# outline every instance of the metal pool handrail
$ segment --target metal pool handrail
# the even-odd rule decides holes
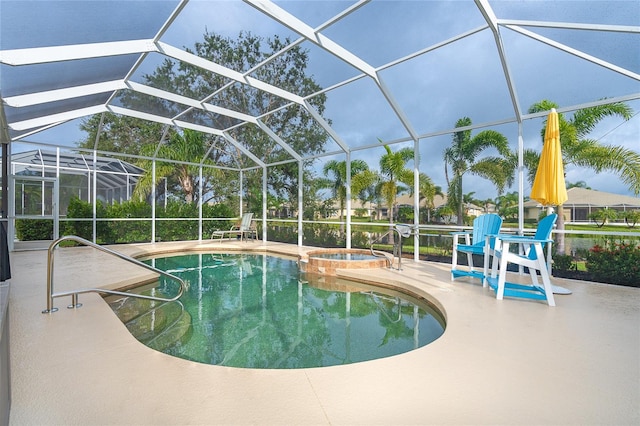
[[[398,258],[398,265],[397,270],[402,270],[401,266],[402,254],[402,236],[407,237],[411,235],[412,228],[407,225],[403,225],[397,224],[386,233],[370,243],[370,251],[373,256],[382,257],[386,257],[385,253],[376,251],[373,247],[375,243],[381,240],[386,237],[390,234],[396,232],[398,237],[396,241],[394,239],[393,260],[397,254]],[[392,262],[387,259],[389,268],[392,268]]]
[[[181,297],[184,291],[185,283],[181,278],[146,264],[138,260],[126,255],[99,245],[75,235],[68,235],[60,238],[52,242],[48,250],[47,275],[47,309],[42,311],[43,314],[56,312],[58,309],[53,306],[53,299],[57,297],[72,296],[72,304],[67,308],[78,308],[82,306],[78,301],[78,294],[91,292],[112,294],[164,302],[170,302],[175,301]],[[54,258],[53,254],[56,247],[63,241],[74,241],[92,247],[108,254],[113,255],[121,259],[147,269],[178,282],[180,287],[177,295],[172,298],[166,298],[129,293],[112,290],[97,288],[92,288],[56,293],[53,292]]]

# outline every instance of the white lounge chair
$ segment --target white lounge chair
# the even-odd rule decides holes
[[[241,219],[240,224],[235,224],[228,230],[222,230],[214,231],[211,236],[211,240],[215,237],[220,237],[218,238],[221,242],[226,236],[230,238],[232,236],[239,236],[241,240],[246,240],[249,236],[253,236],[257,237],[255,230],[252,226],[252,221],[253,213],[245,213]]]

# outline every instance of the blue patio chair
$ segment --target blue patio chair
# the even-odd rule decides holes
[[[473,228],[472,232],[453,232],[453,247],[451,277],[452,280],[459,277],[468,276],[480,279],[484,283],[485,276],[489,268],[489,257],[485,251],[485,244],[486,236],[499,234],[502,223],[502,218],[496,214],[487,214],[477,217],[473,222]],[[467,254],[468,269],[459,269],[457,264],[458,252]],[[473,261],[473,255],[483,255],[484,259],[483,272],[476,270]],[[460,244],[459,237],[465,236],[464,244]]]
[[[541,300],[546,300],[549,306],[555,306],[554,298],[543,247],[552,243],[551,233],[557,219],[557,214],[551,214],[541,220],[533,237],[510,235],[496,235],[492,252],[493,258],[490,276],[486,279],[488,284],[496,293],[497,299],[501,300],[505,297],[517,297]],[[506,281],[506,274],[510,263],[528,268],[532,281],[531,285],[511,283]],[[519,246],[517,252],[509,249],[513,243]],[[544,286],[539,285],[537,277],[539,271]],[[499,263],[499,275],[496,275]]]

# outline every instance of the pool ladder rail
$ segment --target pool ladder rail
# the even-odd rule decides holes
[[[164,302],[172,302],[178,300],[184,292],[185,284],[181,278],[144,263],[131,257],[116,251],[107,248],[82,238],[74,235],[68,235],[60,238],[52,242],[48,250],[47,267],[47,308],[41,312],[44,314],[56,312],[58,309],[53,306],[54,298],[67,296],[71,296],[72,302],[67,308],[72,309],[81,307],[83,305],[78,302],[78,295],[82,293],[102,293],[118,295]],[[179,286],[178,294],[172,298],[167,298],[143,295],[99,288],[91,288],[55,293],[54,292],[53,278],[54,274],[54,252],[58,245],[65,241],[74,241],[101,251],[142,267],[163,276],[178,282]]]
[[[397,270],[402,270],[401,266],[402,252],[402,237],[408,238],[412,232],[412,228],[408,225],[396,224],[390,230],[370,243],[370,251],[373,256],[382,257],[386,257],[388,262],[388,267],[393,269],[393,261],[397,256],[398,262]],[[393,256],[390,261],[386,255],[386,252],[377,251],[373,249],[374,244],[388,236],[390,233],[397,233],[397,239],[394,239]]]

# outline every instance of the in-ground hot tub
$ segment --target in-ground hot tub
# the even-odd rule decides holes
[[[329,275],[336,275],[336,269],[360,269],[385,268],[390,265],[390,259],[385,256],[373,256],[369,250],[359,249],[323,249],[321,250],[314,250],[307,253],[306,257],[301,257],[299,262],[301,271],[305,272]]]

